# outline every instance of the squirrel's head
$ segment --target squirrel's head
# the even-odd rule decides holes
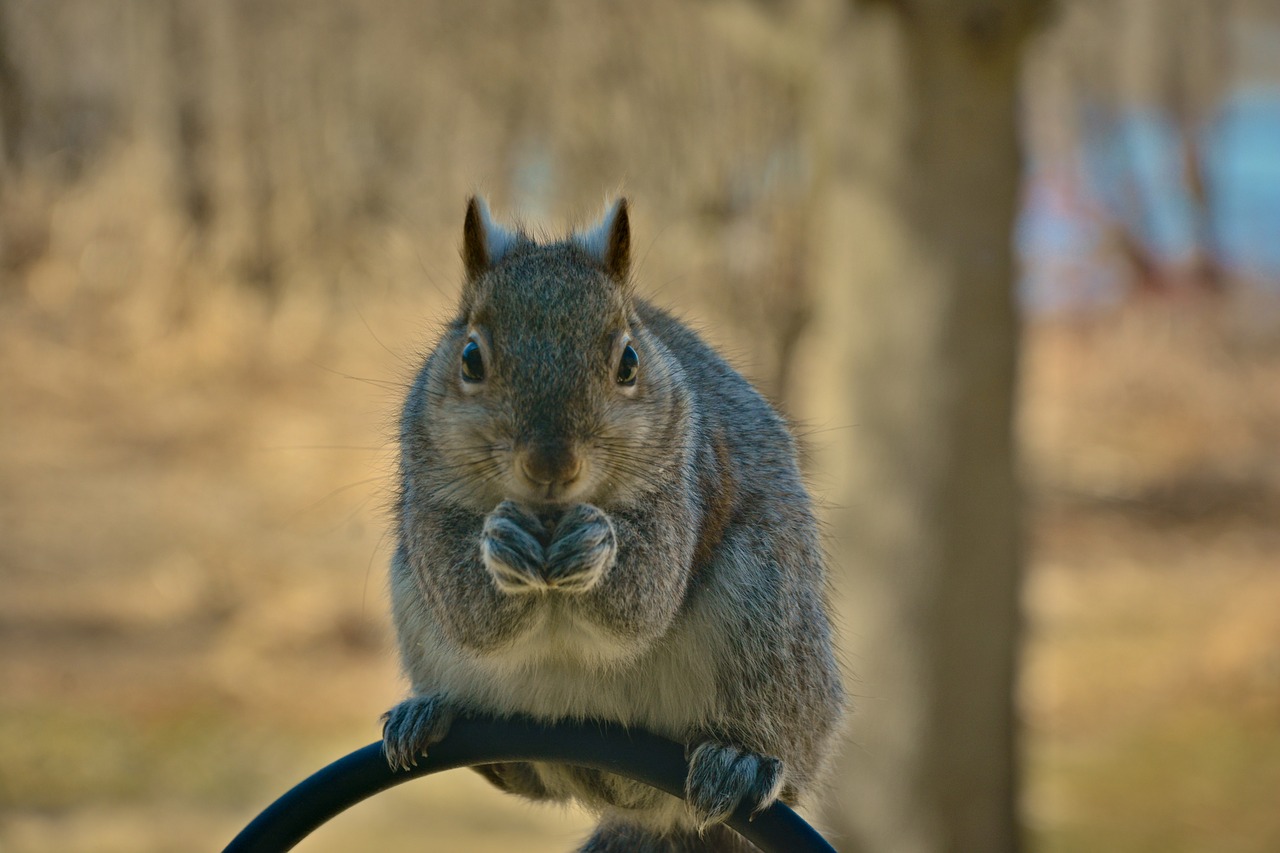
[[[655,486],[679,461],[688,403],[675,359],[642,324],[634,309],[630,285],[630,228],[626,200],[615,201],[598,225],[562,240],[544,242],[494,223],[483,200],[471,199],[465,217],[462,253],[466,272],[460,312],[430,356],[406,413],[404,441],[425,440],[434,451],[412,475],[429,479],[428,489],[484,512],[504,498],[543,507],[585,502],[604,503],[638,497]]]

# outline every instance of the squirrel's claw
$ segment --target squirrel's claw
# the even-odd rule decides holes
[[[390,766],[394,769],[404,771],[417,764],[417,758],[427,755],[427,748],[445,738],[453,719],[453,712],[443,700],[434,696],[419,696],[403,701],[382,715],[383,727],[383,750]]]
[[[778,798],[783,782],[783,763],[779,760],[713,742],[705,742],[696,748],[690,760],[690,767],[685,787],[685,798],[694,814],[699,831],[725,820],[744,802],[751,806],[753,816],[771,805]]]

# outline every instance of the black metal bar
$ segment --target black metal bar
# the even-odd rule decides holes
[[[561,723],[550,725],[524,719],[463,718],[455,721],[447,738],[436,746],[409,771],[393,771],[386,762],[380,742],[366,746],[330,764],[285,793],[260,814],[226,846],[224,853],[284,853],[335,815],[384,790],[425,775],[461,767],[511,761],[551,761],[599,769],[640,781],[681,798],[688,767],[683,746],[650,733],[607,723]],[[731,827],[768,853],[835,853],[834,848],[790,808],[779,802],[752,818],[745,806],[727,821]]]

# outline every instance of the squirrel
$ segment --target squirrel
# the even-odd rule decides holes
[[[690,761],[685,801],[602,771],[548,763],[513,763],[475,768],[500,788],[534,799],[579,801],[601,818],[582,853],[755,850],[722,823],[741,803],[761,811],[778,799],[794,805],[823,773],[845,700],[833,648],[823,553],[810,499],[799,474],[796,447],[783,420],[746,380],[684,324],[635,295],[631,273],[629,212],[626,199],[615,200],[597,226],[553,242],[495,223],[483,199],[471,198],[465,213],[462,254],[466,274],[458,312],[426,358],[407,396],[400,424],[400,478],[390,596],[402,662],[413,695],[383,715],[384,750],[392,767],[406,768],[444,737],[457,714],[522,715],[546,721],[600,719],[646,729],[686,744]]]

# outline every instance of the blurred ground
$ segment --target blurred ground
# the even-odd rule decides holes
[[[1027,811],[1038,849],[1049,851],[1262,851],[1280,848],[1280,815],[1274,807],[1280,780],[1280,512],[1280,353],[1246,339],[1238,317],[1216,305],[1156,303],[1091,326],[1043,326],[1027,335],[1022,424],[1029,476],[1032,548],[1027,603],[1030,637],[1024,673],[1024,715],[1028,736]]]
[[[254,351],[231,358],[217,311],[192,325],[179,343],[160,338],[108,356],[82,329],[45,322],[38,305],[9,303],[0,315],[0,570],[5,592],[0,604],[0,849],[7,851],[172,851],[217,848],[270,799],[328,759],[377,737],[376,717],[401,694],[384,609],[385,540],[396,400],[437,307],[432,295],[419,303],[349,306],[305,352]],[[1159,304],[1096,321],[1043,323],[1027,330],[1022,419],[1030,508],[1029,646],[1024,684],[1029,820],[1037,849],[1047,851],[1265,851],[1280,846],[1280,816],[1272,806],[1280,783],[1280,528],[1280,352],[1239,339],[1221,309]],[[303,849],[567,850],[585,829],[584,817],[513,802],[466,773],[451,773],[370,801],[319,833]],[[283,331],[279,319],[255,326],[263,341]]]

